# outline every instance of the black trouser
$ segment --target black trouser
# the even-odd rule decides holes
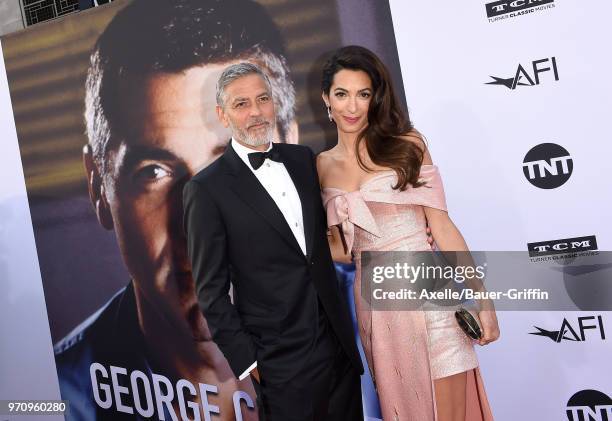
[[[259,421],[363,421],[360,376],[351,363],[326,322],[324,328],[320,330],[315,349],[310,358],[298,375],[291,380],[281,384],[268,384],[265,378],[261,378],[261,385],[253,379],[253,383],[257,394],[257,403],[259,411]]]
[[[282,384],[267,384],[263,378],[261,385],[253,380],[256,390],[260,421],[363,421],[360,379],[359,375],[341,349],[334,358],[322,360],[308,366],[309,370]]]

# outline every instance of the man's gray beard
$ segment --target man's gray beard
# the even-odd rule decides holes
[[[259,146],[264,145],[272,141],[274,130],[274,125],[269,123],[268,127],[261,137],[253,136],[249,135],[248,130],[242,130],[236,127],[230,119],[230,127],[232,131],[234,137],[239,141],[247,145],[255,147]]]

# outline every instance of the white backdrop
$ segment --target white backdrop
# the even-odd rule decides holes
[[[612,250],[612,228],[608,221],[612,210],[609,113],[612,109],[612,87],[607,80],[612,60],[610,51],[612,3],[604,0],[585,2],[557,0],[548,4],[548,8],[492,22],[488,20],[484,1],[457,2],[449,0],[438,1],[390,0],[407,101],[413,123],[427,137],[434,162],[441,168],[451,216],[473,250],[527,250],[527,243],[595,235],[599,250]],[[574,393],[591,388],[612,397],[612,313],[592,312],[506,312],[499,315],[502,337],[498,342],[478,351],[490,400],[497,420],[572,420],[566,413],[567,402]],[[531,148],[542,143],[555,143],[566,149],[573,160],[573,171],[568,181],[555,189],[542,189],[531,184],[523,173],[523,159]],[[555,341],[547,337],[530,335],[535,326],[551,331],[559,330],[564,318],[577,330],[578,317],[602,315],[606,339],[595,329],[585,331],[585,341]],[[535,84],[533,61],[549,59],[537,65],[538,69],[549,67],[551,71],[539,72],[539,84],[511,89],[503,85],[488,85],[494,78],[514,78],[520,63]],[[558,81],[552,69],[552,56],[556,62]],[[520,0],[512,2],[516,7],[528,2]],[[604,409],[612,417],[612,405]],[[520,82],[530,84],[524,74]]]

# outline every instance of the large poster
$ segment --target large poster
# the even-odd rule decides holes
[[[250,380],[237,381],[217,346],[211,341],[206,322],[198,308],[184,244],[181,202],[182,187],[189,178],[222,154],[231,136],[215,116],[215,82],[225,65],[248,60],[262,66],[271,76],[277,113],[276,141],[306,144],[318,152],[335,144],[335,128],[329,123],[320,94],[320,68],[326,53],[344,44],[361,44],[376,51],[390,68],[398,86],[402,87],[389,6],[377,0],[362,1],[357,9],[349,1],[301,0],[171,0],[121,0],[2,38],[2,44],[26,186],[61,396],[71,403],[67,419],[256,419],[254,390]]]

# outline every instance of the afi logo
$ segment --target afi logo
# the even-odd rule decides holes
[[[525,156],[523,163],[523,172],[527,180],[533,185],[539,188],[546,189],[551,189],[556,188],[564,184],[571,176],[573,169],[573,161],[568,151],[561,146],[553,143],[543,143],[532,148]]]
[[[565,317],[559,329],[550,331],[534,326],[539,332],[531,332],[528,334],[547,337],[557,343],[559,343],[564,340],[577,342],[586,341],[586,336],[585,332],[588,330],[594,329],[598,330],[601,340],[606,340],[602,316],[598,315],[599,316],[593,316],[577,317],[578,326],[575,330]]]
[[[556,58],[552,57],[536,60],[531,63],[532,75],[528,72],[522,64],[519,64],[513,77],[505,78],[493,76],[489,76],[494,80],[486,83],[490,85],[502,85],[511,90],[515,90],[517,86],[532,86],[541,84],[540,74],[552,71],[555,81],[559,81],[559,77]]]

